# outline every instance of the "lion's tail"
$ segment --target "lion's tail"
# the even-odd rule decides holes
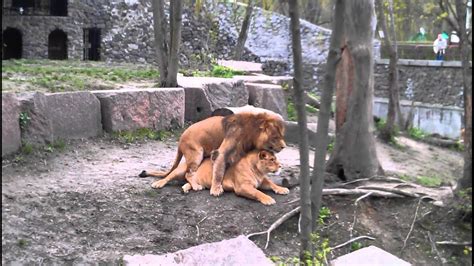
[[[176,157],[174,163],[172,167],[169,171],[166,172],[162,171],[156,171],[152,170],[148,171],[144,170],[139,174],[139,177],[164,177],[168,176],[171,172],[177,168],[183,156],[183,153],[178,149]]]

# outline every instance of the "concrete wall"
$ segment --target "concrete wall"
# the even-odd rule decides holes
[[[419,128],[428,133],[437,134],[452,139],[459,139],[462,127],[463,109],[456,107],[448,107],[440,105],[434,105],[417,102],[415,102],[413,108],[413,115],[412,126]],[[375,97],[373,103],[373,115],[382,118],[386,119],[388,111],[388,99]],[[406,118],[411,109],[411,101],[401,100],[401,111]]]

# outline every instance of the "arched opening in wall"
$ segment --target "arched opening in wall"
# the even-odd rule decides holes
[[[23,48],[22,39],[22,34],[18,29],[12,28],[8,28],[2,32],[2,59],[18,59],[22,58],[22,46]]]
[[[83,59],[86,60],[99,61],[100,59],[100,51],[101,37],[101,33],[100,28],[84,28],[83,36],[84,44],[84,52]]]
[[[48,59],[57,60],[62,60],[67,59],[67,35],[64,31],[57,29],[56,29],[49,34],[48,39]]]
[[[53,16],[67,16],[68,14],[68,4],[67,0],[50,0],[50,15]]]

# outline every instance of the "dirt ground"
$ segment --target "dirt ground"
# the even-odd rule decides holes
[[[37,151],[30,155],[19,154],[2,160],[2,265],[17,262],[24,264],[46,264],[119,263],[124,254],[164,254],[204,243],[218,241],[265,230],[277,219],[299,204],[290,202],[299,198],[299,187],[291,188],[289,195],[277,195],[267,192],[278,201],[274,206],[268,206],[227,193],[218,198],[210,196],[208,190],[184,194],[180,193],[180,183],[172,183],[159,191],[150,187],[153,178],[137,178],[138,174],[145,169],[168,169],[175,155],[176,136],[164,141],[142,141],[128,145],[106,136],[101,138],[70,141],[62,151]],[[366,235],[375,237],[375,241],[365,240],[359,241],[362,246],[376,245],[416,265],[441,265],[441,260],[431,246],[428,235],[434,240],[471,241],[471,231],[461,227],[446,215],[446,210],[426,202],[420,203],[419,217],[404,252],[400,252],[413,219],[418,199],[394,199],[366,198],[358,204],[353,236]],[[408,148],[401,150],[378,143],[378,152],[383,166],[390,171],[403,174],[428,175],[434,172],[446,178],[448,184],[459,175],[463,157],[457,152],[403,139]],[[330,209],[331,213],[320,233],[321,238],[329,238],[329,246],[334,246],[350,239],[350,228],[354,218],[354,196],[323,196],[324,205]],[[263,251],[269,256],[278,256],[283,261],[298,255],[299,245],[297,226],[298,217],[294,216],[272,233],[269,247]],[[471,254],[463,255],[464,247],[436,247],[448,264],[457,265],[471,265]],[[283,175],[297,176],[298,152],[297,147],[288,147],[278,155],[284,167]],[[348,253],[351,245],[329,253],[329,259]],[[262,250],[265,243],[265,235],[251,238]],[[333,181],[328,181],[327,186],[334,185]]]

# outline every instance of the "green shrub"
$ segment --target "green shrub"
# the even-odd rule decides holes
[[[427,137],[428,134],[422,130],[418,128],[414,127],[410,127],[408,130],[408,135],[412,138],[416,140],[421,140]]]

